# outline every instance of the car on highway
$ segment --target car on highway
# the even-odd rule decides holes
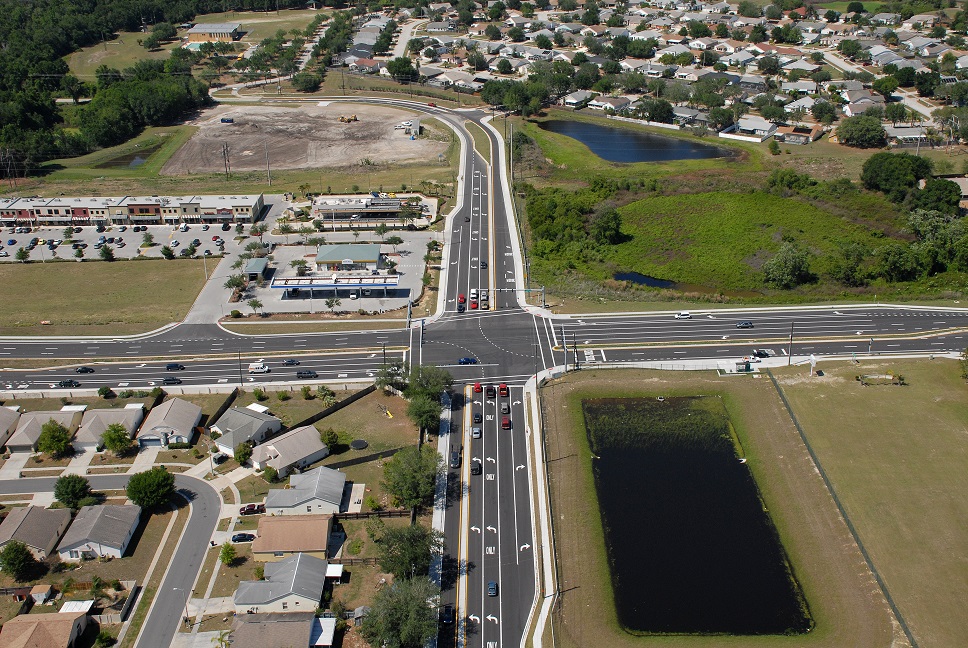
[[[94,373],[95,371],[93,368],[85,366],[80,366],[75,369],[75,373],[81,374],[85,374]]]
[[[480,264],[481,269],[488,269],[488,262],[486,261],[481,261]]]
[[[487,588],[487,595],[490,597],[496,597],[498,594],[498,583],[495,581],[489,581]]]
[[[737,329],[750,329],[754,328],[753,322],[746,320],[743,321],[739,321],[735,325]]]
[[[473,413],[473,423],[478,424],[482,423],[482,414],[478,412]]]
[[[177,371],[184,370],[185,366],[179,363],[169,363],[165,366],[166,371]]]
[[[297,366],[301,363],[300,362],[299,360],[295,359],[288,358],[288,359],[283,360],[282,364],[284,365],[282,366]]]
[[[463,313],[467,310],[464,304],[458,304],[457,307],[457,312],[459,313]]]
[[[237,533],[232,536],[231,539],[233,543],[242,543],[251,542],[255,540],[255,535],[250,533]]]
[[[482,467],[479,461],[473,461],[471,467],[471,475],[480,475],[482,472]]]
[[[498,388],[498,394],[503,397],[509,396],[509,389],[507,384],[501,383]]]
[[[439,614],[439,619],[440,623],[446,625],[450,625],[454,623],[455,619],[455,610],[453,606],[448,604],[444,606],[440,609]]]
[[[464,217],[464,221],[466,222],[470,222],[470,216],[465,215]]]
[[[472,300],[470,303],[470,307],[472,310],[477,309],[478,309],[478,303],[476,300]]]
[[[511,425],[511,420],[509,416],[502,416],[501,421],[501,428],[505,430],[510,430],[512,426]]]
[[[318,377],[317,371],[309,370],[301,370],[296,372],[296,377],[299,379],[314,379]]]
[[[675,319],[678,320],[691,319],[692,317],[691,313],[687,311],[682,311],[675,314]]]
[[[71,379],[65,379],[67,380],[62,380],[57,383],[57,386],[61,388],[75,388],[80,386],[80,383],[78,381]]]
[[[463,357],[458,360],[458,365],[472,365],[477,364],[477,359],[472,357]]]
[[[481,383],[477,382],[473,384],[473,392],[476,393],[481,393],[483,389]]]
[[[482,436],[482,431],[480,427],[472,427],[472,438],[476,439],[480,439]]]
[[[457,298],[458,304],[462,304],[466,303],[466,298],[464,294],[460,293]]]
[[[491,399],[496,398],[496,388],[492,385],[488,385],[485,390],[485,394],[486,398]]]
[[[172,376],[166,376],[162,381],[162,385],[177,385],[182,383],[182,380],[176,377]]]
[[[501,405],[500,409],[502,414],[509,414],[510,412],[510,407],[508,403],[506,402],[502,402]]]
[[[428,107],[437,107],[437,104],[434,102],[428,102]]]
[[[460,451],[458,450],[454,450],[451,452],[450,463],[450,468],[456,469],[460,467],[461,460]]]
[[[758,358],[767,358],[773,355],[770,350],[766,349],[754,349],[751,355]]]
[[[265,504],[257,504],[253,503],[242,506],[239,510],[239,514],[244,516],[247,515],[262,514],[266,512]]]

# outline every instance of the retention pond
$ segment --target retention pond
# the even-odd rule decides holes
[[[718,397],[686,397],[658,399],[595,399],[582,402],[588,440],[594,456],[594,473],[619,624],[627,631],[635,634],[656,633],[754,635],[803,633],[811,628],[810,613],[748,467],[739,455],[725,408]]]
[[[689,139],[657,135],[635,130],[579,121],[561,120],[551,120],[540,123],[540,127],[546,130],[573,138],[588,146],[594,154],[608,161],[623,163],[648,162],[662,162],[687,159],[703,159],[727,157],[733,154],[729,150],[705,144],[698,143]]]

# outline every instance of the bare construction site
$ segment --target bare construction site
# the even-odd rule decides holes
[[[276,169],[329,168],[357,166],[368,161],[381,164],[392,163],[424,162],[446,152],[451,140],[451,133],[435,120],[421,120],[422,134],[413,139],[400,124],[418,118],[414,113],[393,107],[323,102],[319,105],[287,107],[275,106],[222,106],[205,112],[189,124],[199,128],[194,136],[170,158],[161,171],[161,175],[184,175],[225,171],[226,157],[232,171],[251,171],[265,169],[267,164]]]

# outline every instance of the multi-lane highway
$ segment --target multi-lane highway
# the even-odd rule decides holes
[[[407,329],[309,334],[242,336],[210,324],[180,325],[154,335],[113,339],[0,339],[0,364],[7,358],[47,360],[58,368],[0,371],[0,390],[48,390],[62,379],[77,379],[84,388],[137,389],[156,385],[173,374],[186,386],[297,382],[296,370],[316,370],[320,382],[373,378],[389,358],[446,367],[456,378],[449,447],[460,454],[459,466],[448,470],[448,497],[442,602],[458,605],[458,622],[443,629],[441,644],[494,648],[520,645],[536,598],[536,570],[529,432],[525,426],[522,386],[540,372],[565,365],[598,365],[695,360],[726,361],[748,356],[754,348],[771,348],[777,355],[924,354],[959,351],[968,346],[968,310],[878,306],[694,311],[689,319],[675,319],[672,313],[556,316],[525,303],[522,258],[502,163],[502,142],[495,132],[485,129],[492,144],[491,165],[474,151],[463,121],[483,122],[482,113],[451,111],[408,101],[376,100],[428,113],[454,127],[463,144],[458,208],[449,216],[441,282],[441,309],[435,318]],[[179,617],[172,593],[164,589],[148,621],[160,628],[173,628]],[[264,357],[272,372],[253,377],[246,372],[248,361]],[[486,385],[508,384],[508,396],[487,396]],[[93,365],[95,373],[74,374],[75,365]],[[176,360],[186,367],[169,373],[164,365]],[[300,359],[299,367],[283,366],[283,356]],[[736,328],[738,321],[752,321],[752,328]],[[494,597],[487,592],[490,581],[498,584]],[[457,364],[460,358],[474,358],[476,364]],[[471,308],[473,290],[477,290],[477,308]],[[504,416],[511,429],[501,429]]]

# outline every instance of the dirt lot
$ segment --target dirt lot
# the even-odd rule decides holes
[[[267,106],[241,106],[221,107],[206,111],[190,124],[200,128],[189,142],[173,155],[161,171],[162,176],[220,172],[224,170],[222,144],[228,144],[231,171],[259,171],[266,167],[265,147],[267,142],[270,166],[277,169],[330,168],[357,166],[367,158],[378,164],[426,161],[446,152],[450,139],[450,133],[425,121],[424,135],[412,142],[403,130],[395,130],[393,126],[414,117],[412,112],[388,107],[337,103],[332,105],[287,107]],[[360,121],[347,124],[338,121],[339,115],[356,115]],[[234,118],[234,124],[221,124],[222,117]]]
[[[547,462],[557,545],[560,595],[554,613],[555,636],[559,647],[606,645],[616,648],[635,648],[648,645],[731,646],[891,647],[905,645],[904,636],[892,626],[893,617],[848,531],[768,377],[721,377],[708,372],[592,371],[547,385],[541,392],[547,430]],[[580,399],[606,395],[614,397],[647,397],[698,394],[721,394],[760,490],[807,599],[816,626],[809,634],[792,637],[768,636],[724,637],[637,637],[623,631],[616,620],[601,523],[591,469],[591,458],[580,408]]]

